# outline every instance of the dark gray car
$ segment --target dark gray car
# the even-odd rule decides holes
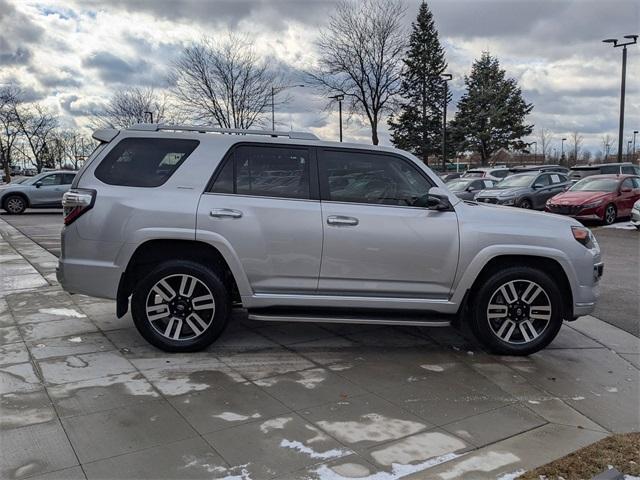
[[[542,210],[547,200],[553,196],[564,191],[571,183],[566,175],[554,172],[529,172],[510,176],[498,183],[493,188],[484,190],[475,195],[475,200],[479,202],[513,206],[517,206],[522,208]]]
[[[465,200],[473,200],[476,194],[485,189],[492,188],[496,183],[492,180],[486,179],[464,178],[457,178],[446,183],[447,188],[455,194],[459,198]]]
[[[22,214],[26,208],[60,208],[62,205],[62,198],[65,192],[68,191],[77,172],[71,171],[48,171],[35,176],[27,178],[19,182],[13,182],[0,187],[0,206],[10,214]]]

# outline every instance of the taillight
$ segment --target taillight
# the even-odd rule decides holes
[[[95,202],[96,194],[96,190],[82,189],[71,189],[63,195],[62,206],[63,204],[64,218],[64,224],[68,225],[92,208]]]

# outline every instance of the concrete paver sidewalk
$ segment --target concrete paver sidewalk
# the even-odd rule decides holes
[[[366,478],[378,480],[400,479],[508,478],[509,474],[543,464],[606,436],[610,432],[640,430],[639,339],[590,316],[566,325],[549,349],[527,358],[501,357],[486,354],[468,337],[453,330],[371,326],[270,324],[250,321],[238,310],[221,339],[206,351],[193,354],[167,354],[148,345],[134,330],[130,316],[117,320],[113,302],[64,293],[54,280],[55,258],[0,219],[0,406],[0,478],[156,478],[325,479]]]

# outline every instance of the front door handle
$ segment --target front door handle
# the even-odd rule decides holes
[[[342,226],[356,226],[359,222],[357,218],[345,216],[327,216],[327,224],[331,225]]]
[[[210,216],[214,218],[232,218],[237,219],[242,217],[242,212],[238,210],[228,209],[214,209],[210,211]]]

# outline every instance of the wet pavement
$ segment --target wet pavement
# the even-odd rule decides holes
[[[64,293],[55,282],[55,257],[0,219],[0,402],[0,478],[78,479],[119,478],[350,479],[388,480],[401,479],[513,478],[513,474],[546,463],[615,432],[640,430],[640,340],[591,316],[565,325],[555,342],[544,351],[526,358],[492,356],[482,351],[469,335],[451,329],[267,323],[248,321],[243,310],[237,310],[223,336],[206,351],[192,354],[167,354],[148,345],[132,326],[130,315],[117,320],[113,302]]]

